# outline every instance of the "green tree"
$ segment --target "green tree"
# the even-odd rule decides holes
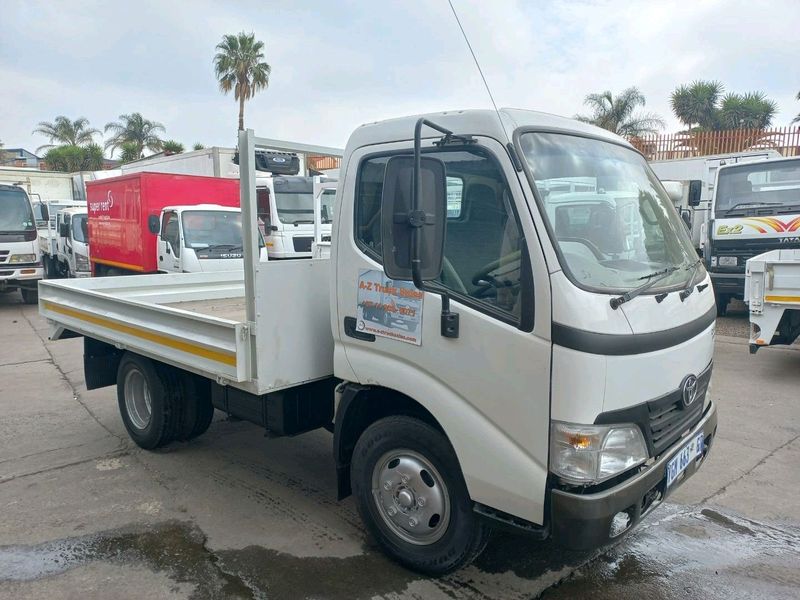
[[[793,119],[792,123],[799,122],[800,122],[800,113],[798,113],[798,115]],[[796,99],[800,101],[800,92],[797,93]]]
[[[641,113],[636,110],[646,105],[646,99],[636,87],[631,87],[624,90],[615,97],[610,90],[601,93],[589,94],[583,102],[593,110],[591,115],[576,115],[575,119],[592,124],[622,136],[631,137],[639,137],[645,134],[654,133],[664,128],[664,120],[654,113]]]
[[[185,148],[183,144],[175,140],[167,140],[162,143],[162,150],[167,154],[179,154],[184,152]]]
[[[271,66],[264,61],[263,42],[255,40],[254,33],[241,32],[237,35],[230,34],[223,36],[223,41],[216,46],[217,53],[214,58],[214,64],[215,74],[218,80],[220,91],[227,94],[233,90],[235,99],[239,104],[238,128],[241,132],[244,128],[244,104],[260,90],[268,88]]]
[[[37,151],[47,148],[52,148],[57,145],[76,146],[82,146],[94,143],[94,135],[101,133],[96,129],[89,127],[89,121],[84,117],[80,117],[73,121],[62,115],[56,117],[53,122],[40,121],[37,127],[33,130],[32,134],[40,134],[49,139],[50,143],[38,147]]]
[[[670,100],[673,112],[678,119],[691,130],[708,131],[731,129],[764,129],[770,126],[778,109],[777,104],[762,92],[730,93],[723,95],[724,87],[721,82],[697,80],[687,85],[681,85],[672,92]]]
[[[201,143],[195,143],[192,148],[196,151],[196,150],[200,150],[205,149],[205,146]]]
[[[104,128],[105,132],[112,132],[112,137],[106,141],[105,147],[113,152],[118,149],[122,149],[124,144],[130,144],[129,148],[136,148],[136,159],[142,157],[145,150],[153,152],[161,151],[163,143],[158,134],[166,131],[162,124],[144,118],[141,113],[136,112],[129,114],[123,114],[119,116],[119,121],[107,123]]]
[[[123,142],[120,146],[120,158],[121,163],[127,163],[138,160],[143,157],[139,145],[134,142]]]
[[[72,145],[64,145],[52,148],[45,154],[44,159],[48,169],[56,171],[68,172],[83,171],[93,171],[102,169],[104,160],[103,150],[97,143],[91,143],[84,146]]]

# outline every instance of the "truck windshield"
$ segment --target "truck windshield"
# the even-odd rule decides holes
[[[227,211],[200,210],[196,211],[185,211],[182,216],[184,243],[186,247],[197,250],[206,249],[218,249],[227,251],[236,249],[241,250],[242,246],[242,224],[241,213],[237,211]]]
[[[662,187],[640,154],[626,147],[594,139],[554,133],[525,133],[520,138],[521,148],[533,175],[544,213],[559,249],[563,270],[579,287],[603,293],[619,293],[639,287],[648,275],[657,271],[669,271],[668,275],[650,288],[647,293],[686,284],[694,269],[684,268],[693,265],[697,257],[684,226]]]
[[[715,216],[720,217],[737,214],[744,214],[758,208],[758,214],[764,214],[764,209],[768,208],[770,214],[800,212],[800,160],[766,160],[720,169],[715,202]]]
[[[71,227],[74,240],[83,243],[88,243],[88,240],[86,236],[87,220],[87,214],[75,214],[72,219],[72,223]]]
[[[276,204],[279,222],[286,224],[313,224],[314,220],[313,211],[313,183],[310,178],[302,177],[274,177],[273,182],[276,199]]]
[[[0,187],[0,233],[19,233],[35,231],[36,227],[31,205],[25,192],[17,188],[6,186]]]

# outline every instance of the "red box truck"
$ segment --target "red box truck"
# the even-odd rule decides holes
[[[215,270],[242,268],[229,260],[242,261],[239,181],[234,179],[142,172],[87,183],[88,225],[92,271],[94,275]]]

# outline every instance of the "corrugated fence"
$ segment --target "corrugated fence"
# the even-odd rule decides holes
[[[755,150],[776,150],[784,156],[800,156],[800,126],[790,126],[763,130],[753,129],[743,129],[716,131],[684,132],[672,134],[660,134],[629,139],[631,143],[641,151],[648,160],[665,160]]]

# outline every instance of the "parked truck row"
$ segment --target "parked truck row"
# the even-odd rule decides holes
[[[703,465],[716,436],[716,408],[707,392],[711,377],[715,313],[710,278],[664,188],[639,153],[624,139],[587,124],[536,112],[506,109],[499,111],[455,111],[368,124],[354,131],[345,150],[333,205],[330,257],[272,261],[259,253],[259,197],[255,151],[269,142],[240,131],[240,186],[244,270],[237,272],[178,273],[41,282],[40,311],[50,324],[52,338],[83,335],[86,388],[116,385],[119,409],[130,437],[146,450],[202,434],[215,408],[265,427],[270,436],[295,435],[318,428],[331,429],[339,498],[353,494],[365,526],[388,555],[421,573],[442,574],[468,564],[482,551],[493,528],[507,527],[574,548],[594,548],[627,533]],[[377,306],[394,308],[389,319],[378,319]]]

